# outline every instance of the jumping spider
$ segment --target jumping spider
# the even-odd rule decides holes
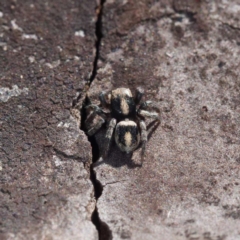
[[[110,147],[111,140],[114,133],[115,141],[119,149],[123,152],[129,153],[132,152],[139,146],[140,142],[142,143],[142,156],[144,156],[146,141],[147,143],[147,134],[146,125],[144,121],[146,117],[152,118],[160,122],[159,110],[155,103],[151,101],[146,101],[141,103],[142,96],[145,94],[142,88],[137,88],[135,97],[132,96],[130,89],[126,88],[118,88],[108,92],[100,92],[99,98],[101,103],[101,107],[91,103],[90,100],[86,107],[87,117],[85,121],[85,128],[88,136],[94,135],[102,126],[106,121],[110,121],[108,127],[105,137],[106,141],[106,147],[104,153],[106,157]],[[150,112],[146,110],[151,108],[158,112]],[[110,110],[110,112],[107,112],[103,109],[106,108]],[[136,105],[140,105],[138,109]]]

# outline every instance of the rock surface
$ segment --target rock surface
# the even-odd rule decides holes
[[[146,99],[156,100],[161,111],[161,125],[157,126],[147,121],[149,131],[145,162],[142,167],[138,165],[140,161],[139,150],[135,151],[132,156],[124,155],[113,143],[109,156],[105,159],[99,158],[94,168],[97,180],[103,185],[103,191],[97,202],[99,217],[109,228],[109,239],[160,239],[164,240],[193,239],[235,240],[240,238],[240,129],[240,101],[240,57],[240,14],[239,1],[192,1],[188,0],[180,1],[129,0],[125,1],[107,0],[104,5],[103,24],[103,37],[101,47],[98,74],[90,89],[89,95],[97,103],[97,94],[102,90],[107,90],[121,86],[128,87],[133,91],[138,86],[142,86],[146,92]],[[101,157],[106,128],[104,128],[96,136]]]
[[[104,3],[102,22],[102,38],[100,49],[95,49],[95,31],[100,38],[100,20],[95,30],[96,16],[94,10],[96,2],[92,0],[40,1],[14,1],[1,0],[0,5],[0,105],[1,109],[0,122],[1,126],[0,165],[0,239],[98,239],[98,234],[93,222],[98,228],[100,239],[156,239],[169,240],[182,239],[235,240],[240,238],[240,101],[239,59],[240,31],[240,14],[239,1],[171,0],[116,0],[96,1]],[[140,148],[131,155],[124,154],[112,143],[108,158],[102,159],[106,126],[92,139],[93,148],[93,159],[98,160],[94,165],[95,176],[91,174],[95,189],[90,180],[91,146],[85,134],[80,130],[81,118],[79,109],[72,107],[77,102],[80,107],[85,96],[85,84],[88,79],[93,81],[87,94],[97,104],[99,92],[122,86],[128,87],[134,92],[136,87],[141,86],[145,89],[145,99],[156,101],[161,111],[161,125],[146,120],[149,134],[144,164],[140,166]],[[94,75],[95,53],[99,59],[96,79]],[[94,192],[97,199],[97,213],[95,207]]]
[[[95,205],[94,192],[93,186],[89,178],[89,167],[91,159],[91,146],[86,136],[80,129],[80,112],[72,109],[72,104],[77,95],[81,102],[81,96],[85,94],[85,84],[91,74],[95,55],[94,47],[95,43],[95,25],[96,17],[94,8],[96,4],[94,0],[79,1],[75,0],[57,1],[36,1],[32,0],[16,1],[0,0],[0,7],[0,85],[0,104],[1,112],[0,117],[1,131],[0,166],[0,239],[98,239],[97,231],[91,220]]]

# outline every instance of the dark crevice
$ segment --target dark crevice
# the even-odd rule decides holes
[[[174,10],[175,12],[181,14],[185,15],[185,17],[189,19],[190,22],[196,22],[196,13],[195,13],[188,11],[180,11]],[[173,20],[178,21],[180,21],[181,23],[182,19],[181,17],[176,17],[178,18],[173,18]]]
[[[189,19],[190,22],[196,22],[196,17],[197,13],[193,11],[190,11],[190,9],[183,9],[179,10],[175,5],[174,3],[173,5],[173,9],[175,13],[186,15],[184,16]],[[178,17],[173,20],[178,21],[180,21],[181,23],[182,19],[181,17]]]
[[[95,210],[93,212],[91,220],[96,227],[98,231],[99,235],[99,240],[111,240],[113,239],[111,230],[110,229],[108,225],[100,219],[98,211],[97,206],[95,206]],[[103,187],[101,183],[97,180],[96,175],[93,168],[93,165],[91,165],[90,170],[90,178],[93,184],[94,188],[94,193],[96,201],[96,203],[102,194],[103,188]],[[94,152],[94,147],[92,147],[92,148]]]
[[[228,27],[233,30],[240,31],[240,28],[227,23],[225,23],[221,21],[223,25]]]
[[[89,87],[95,78],[97,74],[97,65],[100,54],[100,50],[101,42],[103,36],[102,31],[102,22],[103,6],[105,2],[105,0],[101,0],[100,4],[97,8],[98,16],[96,23],[96,28],[95,32],[96,36],[96,44],[95,42],[96,53],[95,58],[93,64],[93,70],[91,75],[89,79]]]
[[[93,224],[95,225],[99,235],[99,240],[111,240],[112,238],[112,233],[108,225],[100,219],[97,207],[97,202],[100,197],[101,197],[103,189],[103,187],[96,177],[96,176],[93,165],[99,158],[100,157],[100,153],[98,145],[95,139],[95,137],[88,137],[89,142],[91,143],[92,149],[92,162],[90,166],[90,179],[93,185],[94,189],[94,196],[96,200],[96,205],[91,218]],[[96,36],[96,41],[95,45],[96,49],[96,53],[95,58],[93,64],[93,70],[88,82],[88,87],[90,87],[92,82],[93,82],[97,74],[97,66],[100,54],[100,50],[101,42],[103,36],[102,31],[102,21],[103,7],[105,0],[101,0],[100,4],[97,8],[98,17],[96,23],[96,28],[95,32]],[[81,109],[81,130],[85,131],[86,130],[84,125],[85,119],[86,121],[87,114],[85,110],[85,106],[89,104],[89,100],[87,96],[86,96]],[[79,98],[77,100],[81,98],[79,96]],[[75,105],[74,102],[73,105]]]
[[[68,155],[62,151],[54,147],[53,148],[53,149],[57,155],[63,156],[64,158],[71,159],[79,161],[82,161],[82,158],[74,155]]]
[[[96,7],[97,16],[97,20],[95,26],[95,33],[96,37],[95,46],[96,51],[95,56],[93,63],[92,73],[91,74],[87,82],[87,83],[88,89],[94,80],[97,74],[97,70],[98,66],[97,66],[99,58],[100,58],[100,51],[101,41],[103,36],[102,31],[102,22],[103,6],[106,0],[101,0],[100,5]],[[73,100],[72,105],[73,109],[75,107],[81,98],[82,96],[81,92],[83,91],[81,90],[80,89],[78,96]]]
[[[90,166],[90,179],[94,187],[94,196],[96,200],[96,205],[91,218],[92,222],[95,226],[98,232],[99,236],[99,240],[111,240],[112,238],[112,233],[110,229],[107,224],[100,219],[97,207],[97,202],[99,198],[100,198],[102,194],[103,188],[102,184],[98,180],[95,173],[94,168],[94,163],[99,159],[100,155],[100,153],[98,145],[94,136],[92,137],[88,137],[88,141],[91,143],[92,149],[92,162]],[[81,130],[85,131],[84,123],[86,119],[86,114],[85,107],[88,103],[88,98],[86,97],[83,103],[83,106],[81,112]]]

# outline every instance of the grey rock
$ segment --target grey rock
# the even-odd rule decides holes
[[[94,60],[95,30],[95,1],[48,1],[11,1],[3,0],[0,4],[1,14],[0,22],[1,42],[7,43],[0,47],[0,76],[1,80],[0,95],[1,102],[0,127],[1,134],[0,159],[0,239],[98,239],[97,231],[91,220],[92,215],[95,208],[94,190],[90,178],[91,146],[85,134],[80,129],[81,118],[79,109],[73,109],[74,99],[78,98],[81,106],[83,98],[79,97],[85,95],[85,85],[91,72]],[[76,36],[75,31],[84,31],[84,35]]]
[[[135,151],[132,156],[125,155],[112,143],[110,154],[106,159],[100,157],[94,168],[97,180],[103,185],[102,195],[98,198],[97,205],[100,219],[107,225],[114,239],[221,239],[234,240],[240,238],[239,198],[240,190],[239,186],[240,118],[239,97],[240,99],[239,70],[240,63],[239,52],[239,13],[238,1],[137,1],[108,1],[104,4],[103,27],[104,38],[102,40],[98,73],[89,93],[97,104],[97,94],[102,90],[107,90],[122,86],[133,90],[140,85],[146,90],[146,99],[157,101],[161,111],[161,125],[155,127],[148,119],[149,140],[147,144],[147,155],[142,167],[137,166],[140,161],[140,149]],[[104,146],[105,127],[95,135],[101,153]]]

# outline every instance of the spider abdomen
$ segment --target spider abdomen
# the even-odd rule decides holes
[[[140,140],[140,135],[137,124],[133,121],[126,119],[126,120],[119,122],[116,127],[115,132],[115,141],[117,145],[120,149],[121,151],[129,153],[133,151],[138,147]]]

